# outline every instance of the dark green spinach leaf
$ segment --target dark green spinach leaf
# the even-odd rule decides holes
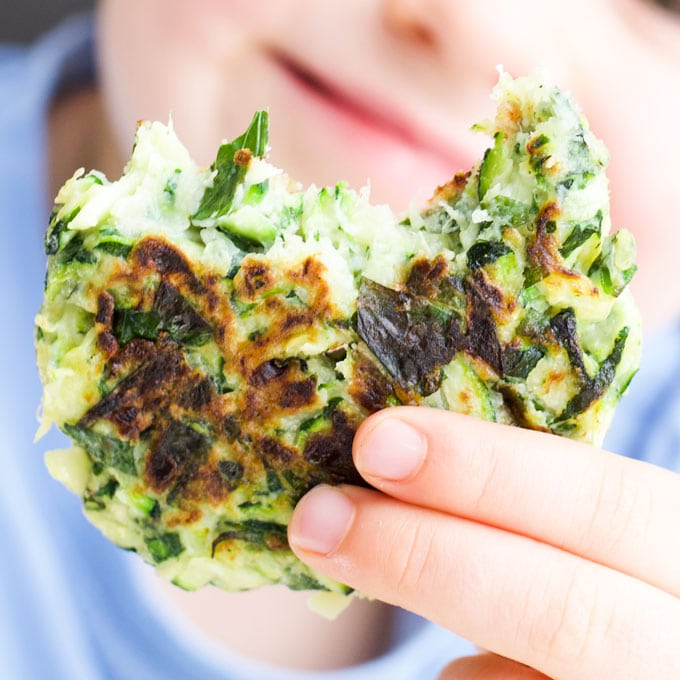
[[[145,539],[146,545],[155,563],[160,563],[172,557],[176,557],[184,551],[184,547],[177,532],[167,532],[154,537]]]
[[[113,437],[101,434],[80,425],[73,425],[66,423],[63,428],[67,435],[86,451],[92,460],[105,466],[115,468],[125,473],[133,475],[137,474],[134,456],[134,448],[130,443]]]

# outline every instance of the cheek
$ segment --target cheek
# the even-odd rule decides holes
[[[611,204],[613,225],[630,229],[639,238],[649,239],[651,234],[660,234],[668,225],[667,217],[675,199],[676,160],[680,151],[680,138],[672,132],[677,124],[672,120],[680,110],[680,100],[670,83],[657,78],[653,73],[648,72],[647,82],[623,82],[607,89],[607,100],[600,103],[589,116],[595,133],[603,139],[610,152],[609,174],[611,185]]]
[[[262,3],[256,3],[251,0],[195,0],[189,3],[184,0],[173,0],[173,3],[187,9],[187,14],[200,15],[219,20],[238,21],[251,21],[262,11],[261,7]]]
[[[199,0],[189,3],[184,0],[146,0],[142,4],[129,0],[102,0],[98,17],[98,53],[101,82],[111,122],[121,149],[126,153],[131,145],[137,120],[143,119],[167,120],[172,115],[181,138],[201,162],[210,162],[215,146],[228,129],[214,120],[225,92],[238,92],[242,69],[233,60],[244,61],[250,50],[249,22],[253,13],[252,4],[238,1]]]
[[[649,14],[654,5],[636,0],[611,4],[600,26],[604,46],[596,61],[591,59],[587,50],[574,53],[574,61],[579,67],[574,92],[596,135],[602,138],[610,152],[609,168],[612,220],[614,228],[625,227],[634,233],[641,251],[656,248],[671,238],[673,226],[668,217],[674,210],[677,179],[676,160],[680,151],[680,137],[676,132],[680,107],[680,29],[672,23],[674,16]],[[666,30],[671,30],[676,50],[673,54],[666,49]],[[664,20],[663,24],[648,24],[655,17]]]

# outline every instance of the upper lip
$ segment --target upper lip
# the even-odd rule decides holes
[[[408,116],[401,107],[395,105],[386,98],[381,100],[379,93],[368,95],[358,89],[354,90],[337,82],[333,77],[322,73],[310,65],[302,63],[293,56],[284,52],[274,51],[272,55],[274,60],[292,76],[319,95],[332,100],[335,104],[361,120],[365,120],[410,146],[420,148],[438,157],[452,165],[452,171],[467,168],[460,165],[467,160],[466,155],[459,149],[454,148],[451,139],[444,135],[439,134],[414,116]]]

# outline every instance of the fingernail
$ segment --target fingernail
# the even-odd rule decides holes
[[[298,504],[289,527],[289,539],[291,544],[305,551],[309,551],[321,554],[327,554],[331,552],[339,545],[346,534],[352,522],[355,509],[353,502],[343,493],[336,488],[325,485],[319,485],[309,492]]]
[[[402,481],[413,475],[421,466],[426,454],[427,444],[425,437],[413,427],[402,420],[392,417],[386,417],[364,436],[357,454],[357,465],[362,473],[390,481]]]

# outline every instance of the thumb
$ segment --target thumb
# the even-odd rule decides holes
[[[547,680],[547,676],[525,665],[491,653],[485,653],[479,655],[460,658],[448,665],[441,673],[438,680]]]

